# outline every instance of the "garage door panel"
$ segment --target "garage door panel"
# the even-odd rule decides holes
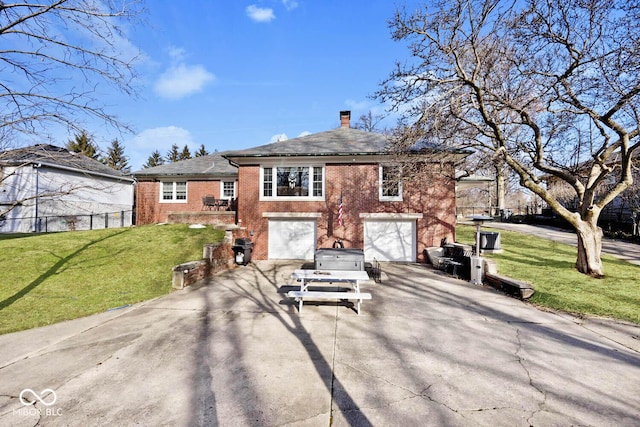
[[[313,259],[316,241],[316,222],[312,220],[269,220],[269,240],[268,255],[269,259]]]
[[[366,221],[364,226],[365,234],[364,238],[365,248],[365,256],[368,261],[374,258],[380,261],[392,261],[415,262],[416,251],[415,232],[415,221],[380,220],[376,221]]]

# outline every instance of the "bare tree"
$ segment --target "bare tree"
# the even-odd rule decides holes
[[[139,54],[128,42],[120,25],[130,21],[141,13],[141,0],[125,0],[118,2],[94,0],[56,0],[47,1],[0,3],[0,68],[4,76],[0,85],[0,127],[32,134],[39,134],[53,125],[62,125],[76,132],[82,132],[78,121],[85,116],[96,117],[120,129],[128,128],[114,116],[104,110],[101,94],[116,89],[128,95],[135,95],[133,82],[135,77],[134,62]]]
[[[634,162],[632,172],[635,178],[632,185],[626,190],[622,197],[623,204],[631,211],[632,229],[632,235],[635,239],[640,236],[640,182],[638,182],[638,178],[640,178],[640,162]]]
[[[640,43],[640,3],[636,0],[528,0],[524,1],[480,0],[435,1],[432,9],[426,7],[410,14],[399,9],[390,23],[395,40],[409,41],[413,61],[397,65],[376,95],[380,99],[406,112],[396,144],[414,144],[417,137],[439,144],[455,144],[480,151],[488,160],[499,159],[517,174],[522,185],[540,197],[546,204],[576,229],[578,246],[576,267],[580,272],[598,277],[604,274],[600,256],[602,232],[597,223],[601,210],[632,183],[631,160],[639,145]],[[563,183],[576,195],[578,205],[575,211],[568,209],[546,188],[545,177]]]
[[[362,114],[354,125],[354,128],[357,129],[369,132],[373,132],[384,133],[384,129],[379,128],[381,123],[384,119],[384,115],[374,115],[370,109],[366,114]]]

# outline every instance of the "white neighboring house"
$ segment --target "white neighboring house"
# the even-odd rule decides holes
[[[40,144],[33,146],[0,152],[0,232],[43,232],[120,227],[132,225],[134,190],[134,179],[99,162],[86,156],[52,145]]]

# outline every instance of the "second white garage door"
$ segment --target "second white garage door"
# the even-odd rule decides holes
[[[364,245],[365,259],[369,261],[375,259],[379,261],[416,262],[416,220],[366,220],[364,223]]]
[[[310,260],[314,258],[316,242],[316,220],[311,220],[270,219],[268,231],[268,259],[299,259]]]

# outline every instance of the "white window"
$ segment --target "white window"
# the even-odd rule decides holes
[[[324,196],[324,166],[298,166],[276,167],[266,166],[262,167],[261,182],[261,198],[298,200],[302,199],[323,200]]]
[[[396,165],[380,165],[379,172],[379,197],[380,201],[402,201],[402,183],[401,168]]]
[[[161,182],[160,202],[173,202],[186,203],[187,199],[187,182]]]
[[[233,181],[222,181],[221,184],[221,199],[233,199],[236,197],[235,192],[235,182]]]

